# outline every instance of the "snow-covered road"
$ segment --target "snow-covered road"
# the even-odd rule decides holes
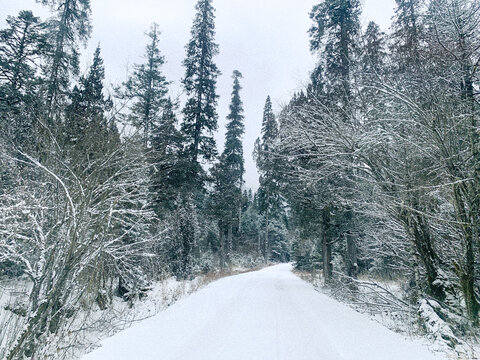
[[[414,342],[388,330],[375,322],[318,292],[291,272],[291,265],[283,264],[258,271],[222,279],[213,283],[187,298],[180,301],[165,311],[126,330],[102,342],[102,347],[84,357],[83,360],[256,360],[400,360],[430,360],[442,358],[432,354],[418,342]]]

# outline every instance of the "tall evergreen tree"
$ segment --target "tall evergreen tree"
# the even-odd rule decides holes
[[[17,17],[8,16],[6,20],[8,28],[0,31],[0,85],[10,87],[10,92],[4,94],[0,99],[10,103],[19,101],[18,97],[21,92],[25,92],[28,85],[36,75],[37,67],[36,61],[47,49],[45,29],[45,24],[41,22],[39,18],[34,16],[31,11],[20,11]]]
[[[91,12],[90,4],[90,0],[36,0],[51,7],[55,14],[54,18],[49,22],[50,32],[50,43],[52,47],[52,51],[46,59],[47,61],[44,68],[46,85],[47,105],[48,109],[51,115],[55,107],[62,104],[69,87],[71,74],[77,75],[79,71],[79,59],[78,42],[86,42],[90,36],[91,32],[90,16]]]
[[[273,141],[277,138],[278,134],[278,125],[275,116],[273,112],[272,104],[270,96],[268,96],[265,103],[263,114],[262,125],[261,148],[262,156],[265,161],[272,161],[270,156],[273,150]]]
[[[130,122],[142,132],[144,149],[148,149],[148,158],[150,165],[150,176],[153,207],[158,216],[163,217],[165,209],[172,209],[175,205],[175,200],[180,189],[186,181],[186,172],[183,168],[188,167],[183,157],[183,136],[177,129],[176,105],[173,100],[167,97],[169,83],[162,72],[162,67],[165,62],[164,56],[162,56],[159,47],[159,34],[158,25],[154,23],[147,35],[150,40],[146,48],[144,63],[135,65],[135,70],[133,74],[124,85],[125,89],[119,96],[132,100]]]
[[[132,117],[132,123],[143,131],[144,147],[149,147],[149,141],[152,131],[153,123],[158,123],[166,107],[171,107],[166,96],[169,83],[162,73],[161,68],[165,62],[164,58],[161,54],[159,48],[159,34],[158,25],[154,23],[147,35],[150,41],[146,48],[145,57],[145,62],[134,66],[134,72],[125,85],[126,90],[124,95],[134,101],[131,107]]]
[[[216,92],[216,81],[220,72],[213,61],[213,57],[218,54],[218,45],[214,42],[215,30],[213,0],[199,0],[196,5],[196,14],[191,31],[191,39],[186,47],[186,58],[183,63],[186,70],[185,76],[182,81],[187,97],[187,101],[183,111],[184,117],[181,126],[186,138],[186,154],[191,160],[196,173],[200,171],[198,164],[200,158],[210,162],[216,155],[216,146],[213,133],[217,128],[217,113],[216,109],[218,96]]]
[[[101,52],[100,45],[98,45],[94,53],[92,65],[90,67],[88,73],[80,78],[79,85],[75,86],[72,92],[72,103],[70,106],[77,107],[74,109],[68,109],[71,116],[75,116],[82,117],[83,120],[89,122],[102,122],[103,120],[105,110],[108,110],[111,106],[111,101],[109,98],[105,98],[103,93],[104,87],[103,83],[105,78],[105,71],[103,59],[101,57]]]
[[[243,103],[240,97],[240,90],[242,89],[240,82],[242,75],[239,71],[235,70],[232,77],[234,81],[230,107],[230,112],[227,118],[228,122],[227,127],[225,147],[222,156],[224,162],[230,174],[231,182],[232,186],[240,189],[243,183],[244,165],[242,138],[245,128],[243,111],[244,113]]]
[[[361,64],[360,68],[361,72],[359,77],[363,84],[359,93],[361,100],[361,106],[365,115],[365,119],[368,119],[370,126],[378,127],[380,129],[385,125],[377,120],[383,116],[384,112],[381,93],[378,88],[371,85],[380,83],[383,75],[387,72],[387,66],[386,35],[382,32],[380,28],[376,23],[372,21],[368,25],[364,34],[360,60]]]
[[[393,32],[392,37],[393,42],[391,47],[393,52],[401,59],[396,58],[402,67],[412,63],[412,61],[418,61],[421,42],[422,31],[422,24],[420,20],[421,12],[421,5],[424,0],[395,0],[396,5],[392,28]]]
[[[385,64],[387,54],[385,49],[386,43],[386,38],[385,34],[375,22],[371,21],[368,25],[364,35],[364,45],[362,61],[363,68],[362,70],[370,74],[378,74],[382,72]]]
[[[354,128],[358,127],[355,104],[357,100],[354,92],[354,74],[358,51],[358,37],[360,30],[360,2],[356,0],[326,0],[313,7],[310,16],[314,23],[309,31],[311,42],[311,50],[320,54],[320,64],[323,68],[324,94],[322,107],[327,103],[329,110],[329,116],[340,119],[350,127]],[[348,275],[355,276],[357,267],[355,238],[351,232],[347,232],[346,236],[345,257],[345,264]],[[352,159],[352,163],[342,170],[343,188],[345,189],[344,198],[351,200],[356,192],[353,165],[356,159]],[[344,224],[350,223],[349,228],[355,229],[353,211],[351,206],[346,206],[339,212]]]
[[[177,122],[177,118],[175,114],[176,106],[170,98],[166,100],[161,117],[152,122],[149,140],[150,147],[149,152],[149,160],[151,168],[150,176],[151,180],[151,192],[153,199],[153,206],[155,211],[159,217],[163,217],[164,209],[172,210],[175,206],[175,200],[181,188],[186,181],[184,167],[186,162],[182,155],[183,137],[180,131],[176,128]]]
[[[92,64],[89,69],[88,73],[80,78],[79,84],[74,87],[70,96],[70,102],[65,111],[65,131],[66,143],[72,152],[70,161],[76,164],[75,169],[82,171],[89,166],[88,164],[96,160],[99,156],[105,152],[110,142],[119,140],[117,131],[115,125],[107,124],[106,112],[112,108],[112,100],[104,95],[104,88],[105,70],[103,60],[100,53],[100,45],[95,50]]]
[[[274,153],[275,145],[279,133],[278,126],[272,107],[270,96],[268,96],[264,108],[262,124],[262,133],[261,138],[257,139],[255,152],[257,165],[260,175],[260,186],[258,191],[259,201],[259,207],[261,212],[265,218],[265,237],[263,248],[265,260],[269,260],[271,246],[269,238],[269,227],[272,218],[278,216],[281,207],[278,184],[276,176],[278,165],[278,161],[275,157]]]
[[[336,97],[342,98],[342,106],[346,108],[351,100],[351,79],[353,62],[357,44],[357,38],[359,33],[360,27],[359,17],[360,13],[360,4],[358,0],[326,0],[314,6],[310,14],[311,19],[314,21],[314,25],[309,29],[311,48],[312,51],[321,53],[321,63],[325,72],[325,78],[327,85],[327,91]]]
[[[48,51],[47,38],[45,31],[46,25],[30,11],[21,11],[16,17],[7,17],[7,28],[0,31],[0,128],[6,140],[11,141],[18,147],[25,149],[25,147],[33,148],[36,141],[34,137],[34,123],[33,114],[36,107],[34,103],[38,102],[38,59]]]
[[[242,138],[244,131],[244,124],[243,105],[240,95],[241,86],[240,81],[242,75],[239,71],[235,70],[232,77],[234,81],[230,107],[230,112],[227,118],[228,119],[225,146],[219,161],[214,168],[212,172],[215,179],[215,190],[213,195],[217,216],[219,219],[219,226],[221,245],[221,263],[223,267],[224,251],[227,250],[227,259],[234,246],[233,241],[233,231],[235,222],[238,230],[241,216],[242,196],[242,189],[244,169],[244,164]],[[225,250],[223,241],[225,229],[227,232],[227,246]]]

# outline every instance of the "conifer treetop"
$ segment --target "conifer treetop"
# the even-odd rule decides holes
[[[216,84],[220,72],[212,59],[219,53],[218,46],[214,41],[215,33],[215,10],[212,4],[212,0],[199,0],[196,5],[196,14],[191,31],[191,38],[186,47],[186,57],[183,63],[185,70],[185,77],[181,80],[188,98],[183,111],[184,116],[182,124],[182,129],[186,136],[187,143],[186,151],[194,164],[198,162],[199,157],[210,162],[216,155],[216,146],[213,133],[218,127],[217,101]]]

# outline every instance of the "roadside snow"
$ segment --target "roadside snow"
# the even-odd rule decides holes
[[[83,333],[84,339],[80,345],[77,340],[76,348],[67,344],[72,344],[72,339],[64,339],[65,346],[72,348],[72,352],[68,355],[72,358],[78,358],[87,352],[92,351],[102,340],[127,329],[135,323],[140,323],[166,309],[174,303],[196,291],[205,284],[206,280],[202,277],[198,277],[192,280],[187,280],[179,281],[172,277],[154,283],[146,298],[135,302],[134,306],[118,297],[115,297],[108,310],[104,311],[98,309],[86,315],[85,323],[89,323],[88,330]],[[77,322],[82,320],[80,316]]]
[[[292,273],[290,265],[284,264],[262,270],[222,279],[180,301],[165,311],[132,327],[102,342],[102,347],[84,357],[83,360],[125,360],[129,359],[156,360],[221,360],[267,360],[271,359],[308,360],[316,359],[329,360],[355,360],[359,359],[380,360],[403,360],[407,359],[424,360],[445,359],[440,355],[433,355],[421,342],[408,339],[387,329],[368,318],[314,290],[312,286],[301,280]]]

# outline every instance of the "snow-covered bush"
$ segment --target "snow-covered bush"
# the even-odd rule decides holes
[[[127,139],[119,146],[111,149],[93,160],[85,171],[75,174],[58,157],[47,166],[28,154],[20,153],[10,155],[4,154],[24,166],[22,179],[16,187],[0,194],[0,262],[7,259],[19,265],[32,284],[29,296],[29,304],[25,318],[25,327],[7,352],[2,355],[9,359],[34,355],[50,336],[59,338],[66,329],[63,322],[73,318],[81,306],[105,308],[118,287],[119,279],[123,280],[130,295],[143,289],[145,285],[144,260],[154,255],[151,250],[156,239],[150,235],[149,226],[154,215],[148,207],[145,162],[134,139]]]

